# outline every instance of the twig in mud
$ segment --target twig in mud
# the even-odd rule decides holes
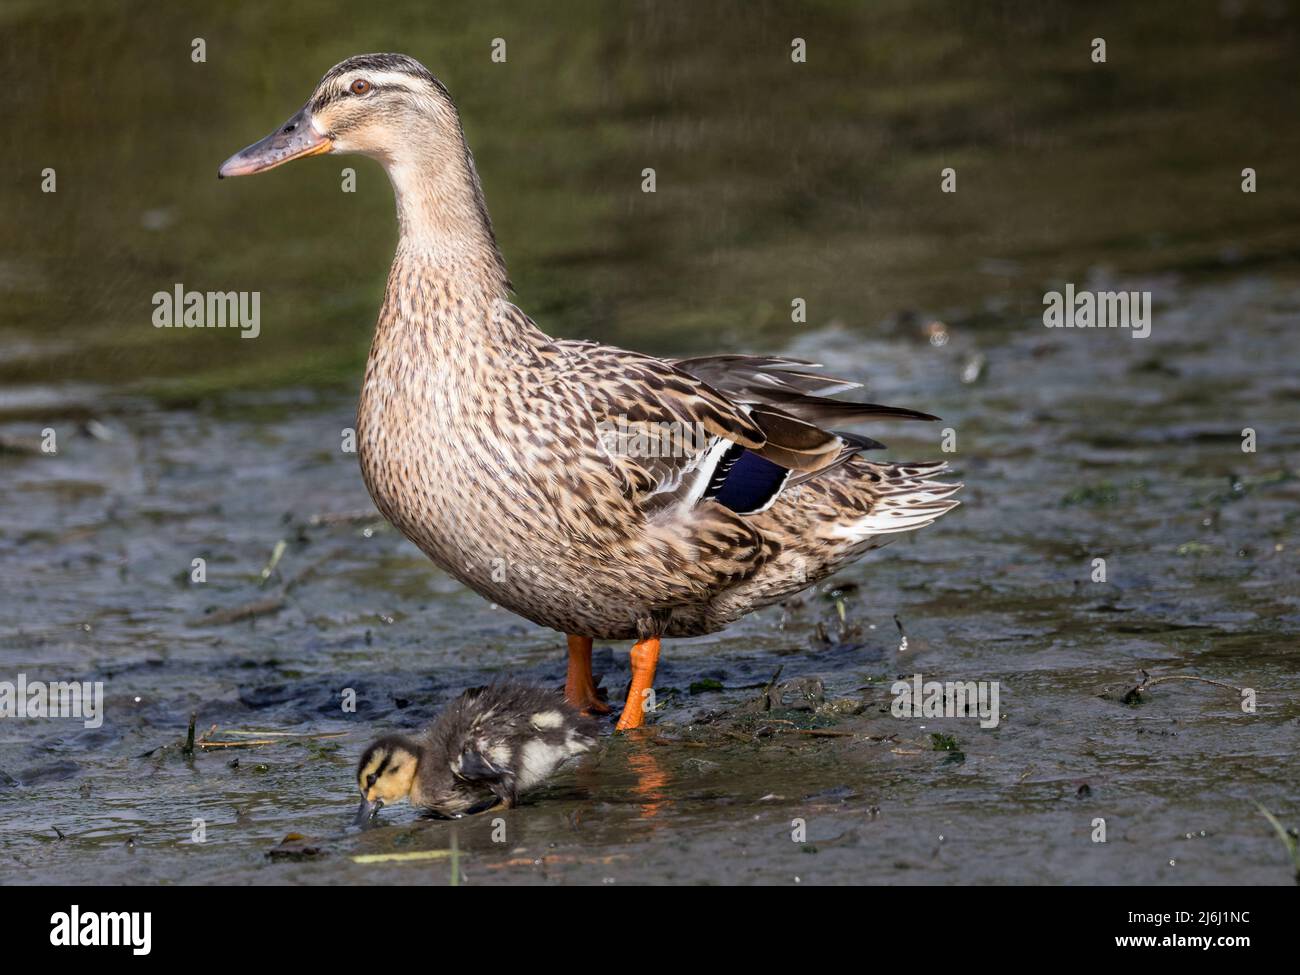
[[[895,612],[893,619],[900,635],[900,644],[898,648],[898,653],[905,653],[908,649],[908,640],[903,623],[899,615]]]
[[[783,670],[784,665],[782,663],[777,669],[763,688],[765,697],[773,689]]]
[[[269,739],[258,739],[256,740],[250,740],[233,742],[200,740],[199,747],[203,749],[220,748],[247,747],[275,744],[279,742]]]
[[[1243,693],[1244,689],[1225,682],[1193,675],[1166,675],[1152,678],[1145,670],[1141,670],[1142,681],[1127,692],[1121,699],[1122,703],[1133,705],[1142,702],[1142,692],[1160,683],[1168,681],[1190,681],[1203,683],[1235,691],[1239,695]]]
[[[282,538],[276,542],[269,560],[260,573],[260,580],[259,585],[265,585],[275,570],[282,558],[287,548],[287,544],[286,540]]]
[[[607,865],[629,859],[629,854],[614,854],[585,857],[563,854],[549,854],[537,857],[517,857],[494,863],[483,863],[483,869],[493,870],[521,866],[533,867],[569,864],[584,864]]]
[[[308,565],[285,582],[280,590],[281,594],[285,595],[318,571],[322,567],[331,563],[337,562],[339,558],[346,555],[350,550],[345,547],[339,547],[332,550]]]
[[[1256,807],[1272,826],[1286,848],[1295,869],[1295,880],[1300,884],[1300,840],[1294,835],[1292,831],[1288,831],[1276,817],[1259,802],[1255,802]]]
[[[224,609],[216,610],[206,615],[188,621],[188,625],[194,627],[223,625],[237,622],[276,612],[283,608],[285,601],[282,594],[278,593],[251,602]]]
[[[815,737],[853,737],[855,733],[848,731],[829,729],[795,729],[793,733],[807,735]]]
[[[1192,675],[1165,675],[1145,682],[1139,687],[1148,688],[1165,681],[1178,680],[1196,681],[1233,690],[1241,694],[1243,689],[1225,682]]]
[[[302,733],[229,731],[222,733],[228,736],[239,736],[235,740],[217,739],[210,737],[218,731],[214,725],[197,743],[201,749],[226,748],[239,748],[254,747],[286,743],[293,740],[308,741],[324,740],[348,736],[348,732]]]
[[[315,514],[307,518],[303,524],[309,527],[326,527],[341,524],[347,524],[371,521],[382,521],[382,515],[376,510],[372,508],[341,512],[328,512]]]
[[[0,454],[8,454],[32,456],[41,454],[41,443],[39,439],[0,434]]]
[[[460,872],[459,861],[459,853],[458,838],[455,830],[452,830],[450,836],[450,886],[455,887],[459,887],[459,876]]]
[[[445,859],[453,856],[453,852],[449,850],[427,850],[398,853],[353,855],[350,859],[353,863],[362,864],[371,864],[393,862],[409,862]]]
[[[195,735],[197,712],[191,712],[188,727],[186,740],[185,744],[182,748],[182,754],[189,756],[193,754],[195,743]]]

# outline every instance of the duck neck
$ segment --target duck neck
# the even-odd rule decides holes
[[[404,356],[444,363],[450,375],[468,371],[485,360],[510,362],[520,360],[519,349],[546,341],[547,337],[508,301],[509,282],[503,258],[498,250],[473,161],[462,139],[415,138],[409,140],[410,154],[383,160],[394,187],[400,227],[399,240],[378,325],[374,350],[405,349]]]
[[[450,285],[459,296],[489,302],[504,301],[510,286],[504,260],[498,248],[473,159],[461,133],[460,139],[412,138],[403,152],[383,160],[395,192],[400,231],[400,239],[394,271],[400,262],[419,269],[428,282]]]

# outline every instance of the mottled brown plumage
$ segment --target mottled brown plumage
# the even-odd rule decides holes
[[[926,525],[956,505],[955,486],[934,479],[945,465],[872,463],[860,455],[877,443],[825,427],[868,419],[935,419],[915,411],[830,399],[858,384],[818,375],[814,364],[770,356],[717,355],[673,362],[594,343],[552,339],[507,299],[509,284],[451,96],[419,63],[399,55],[368,55],[342,62],[327,74],[299,117],[314,130],[300,151],[276,134],[227,161],[222,173],[255,172],[299,155],[322,151],[367,153],[382,162],[395,188],[401,233],[367,366],[358,413],[359,454],[365,482],[382,514],[444,570],[495,603],[544,626],[583,637],[626,639],[704,634],[812,584],[897,533]],[[680,433],[668,451],[627,448],[654,444],[664,430]],[[776,480],[764,487],[746,487],[744,475]]]

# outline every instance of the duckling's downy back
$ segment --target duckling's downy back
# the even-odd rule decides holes
[[[596,727],[554,691],[513,681],[502,681],[469,690],[448,705],[427,732],[427,750],[410,798],[415,806],[433,814],[455,816],[500,805],[506,808],[515,804],[519,795],[542,784],[564,762],[595,747]]]

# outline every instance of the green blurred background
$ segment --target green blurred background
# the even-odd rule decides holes
[[[292,114],[328,67],[352,53],[392,50],[417,56],[456,96],[521,305],[554,335],[594,338],[657,352],[780,348],[798,329],[835,321],[869,331],[914,309],[994,330],[1040,314],[1044,288],[1094,272],[1211,274],[1259,265],[1294,265],[1300,250],[1300,196],[1296,184],[1297,19],[1291,3],[1251,0],[1164,3],[918,2],[693,3],[289,2],[231,5],[190,2],[6,2],[0,11],[5,151],[0,158],[0,383],[107,382],[185,399],[225,388],[357,383],[396,234],[390,187],[376,163],[354,158],[310,159],[254,180],[216,181],[218,163]],[[189,289],[262,291],[262,337],[247,342],[232,331],[154,330],[150,297],[180,281]],[[790,323],[790,299],[807,298],[809,326]],[[958,193],[939,193],[939,171],[957,169]],[[1239,191],[1244,166],[1258,169],[1259,193]],[[791,38],[807,39],[808,63],[791,63]],[[1091,63],[1091,38],[1106,38],[1108,63]],[[357,193],[340,192],[343,167],[358,169]],[[657,169],[658,193],[641,193],[642,168]],[[57,170],[57,194],[39,191],[44,167]],[[490,60],[494,37],[506,39],[507,63]],[[190,60],[194,37],[206,40],[206,64]]]

